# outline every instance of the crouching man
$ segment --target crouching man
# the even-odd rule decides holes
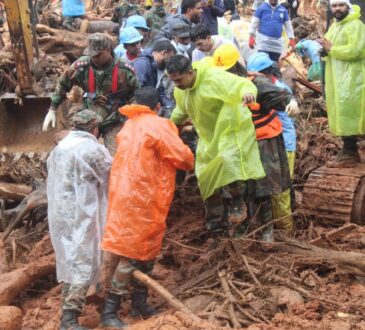
[[[160,251],[166,226],[165,222],[174,193],[176,169],[187,170],[192,170],[194,165],[194,156],[190,150],[179,137],[177,128],[172,122],[156,115],[160,107],[159,100],[159,95],[156,89],[148,86],[136,91],[135,96],[137,104],[124,106],[119,111],[129,119],[117,136],[117,142],[118,146],[111,170],[108,213],[107,222],[101,248],[121,257],[111,281],[111,287],[102,312],[101,321],[102,326],[122,329],[127,325],[116,317],[122,299],[128,292],[128,286],[132,283],[132,316],[140,316],[145,317],[155,314],[156,310],[147,304],[147,287],[132,278],[132,273],[136,269],[148,274],[152,272],[154,261]]]
[[[74,114],[73,121],[74,129],[60,142],[52,152],[47,162],[48,173],[47,186],[48,208],[48,216],[51,240],[56,257],[57,280],[64,283],[62,292],[63,302],[62,308],[63,312],[60,329],[82,330],[84,327],[79,326],[77,319],[83,308],[89,285],[96,282],[101,263],[101,252],[99,248],[102,232],[106,217],[108,180],[112,159],[107,149],[97,141],[98,134],[98,128],[95,111],[83,110]]]

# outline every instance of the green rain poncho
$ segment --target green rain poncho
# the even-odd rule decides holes
[[[361,135],[365,134],[365,26],[360,20],[360,7],[353,5],[354,12],[350,14],[343,20],[338,22],[334,22],[325,36],[325,38],[332,42],[332,48],[328,55],[325,59],[326,63],[325,78],[326,83],[325,87],[329,126],[331,133],[338,136],[342,136]]]
[[[216,189],[238,180],[258,179],[265,176],[261,161],[251,114],[248,108],[242,105],[242,96],[248,93],[257,94],[256,88],[250,81],[218,69],[208,68],[204,62],[195,62],[193,66],[197,71],[196,81],[192,89],[184,90],[176,88],[174,94],[176,101],[176,106],[170,119],[177,125],[181,124],[190,117],[199,136],[199,140],[196,153],[196,173],[202,197],[206,199],[212,195]]]

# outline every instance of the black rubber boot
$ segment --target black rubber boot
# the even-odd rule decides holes
[[[103,327],[110,327],[118,329],[123,329],[127,327],[127,325],[117,317],[117,312],[120,306],[121,298],[121,296],[113,293],[109,293],[107,298],[105,301],[102,313],[100,322]]]
[[[147,300],[148,292],[147,288],[135,288],[132,293],[131,301],[132,303],[132,308],[131,313],[132,317],[137,317],[139,316],[144,317],[148,317],[154,315],[158,313],[156,309],[147,304]]]
[[[87,330],[88,328],[83,327],[79,325],[78,320],[77,320],[80,314],[80,312],[76,310],[63,310],[63,314],[61,319],[60,330]]]

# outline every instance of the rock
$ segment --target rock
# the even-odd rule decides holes
[[[272,295],[276,301],[278,306],[282,307],[285,306],[288,311],[291,312],[294,306],[299,304],[303,304],[304,302],[303,298],[301,296],[298,292],[292,290],[286,287],[280,286],[282,287],[276,287],[271,289],[270,291]]]
[[[23,315],[22,311],[18,308],[14,306],[0,306],[0,329],[13,330],[20,330],[22,326],[22,319]]]
[[[204,295],[202,294],[187,299],[183,301],[184,305],[186,306],[192,311],[196,313],[200,311],[206,307],[213,301],[214,297],[208,295]]]

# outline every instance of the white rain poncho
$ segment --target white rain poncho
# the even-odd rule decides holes
[[[94,136],[86,132],[80,131],[72,131],[60,142],[52,152],[47,161],[48,173],[47,185],[48,211],[50,234],[56,257],[57,280],[73,284],[90,284],[96,281],[101,264],[101,256],[100,243],[106,218],[108,181],[112,158],[107,150],[103,145],[99,144]]]

